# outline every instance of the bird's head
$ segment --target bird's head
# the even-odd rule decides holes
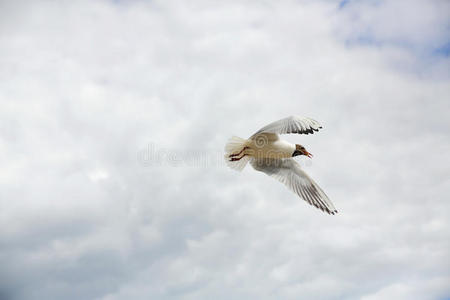
[[[296,148],[293,154],[291,155],[294,157],[300,155],[304,155],[310,158],[312,158],[313,155],[306,150],[302,145],[296,144]]]

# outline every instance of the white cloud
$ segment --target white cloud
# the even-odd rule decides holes
[[[444,1],[349,1],[341,10],[335,1],[237,2],[117,1],[119,2],[2,2],[0,28],[0,207],[0,298],[21,299],[294,299],[370,299],[419,297],[432,300],[448,296],[449,261],[448,180],[449,123],[448,118],[449,85],[448,54],[432,51],[448,42],[448,4]],[[224,144],[230,135],[249,136],[264,124],[290,114],[306,115],[321,121],[325,130],[313,136],[288,136],[288,140],[302,142],[316,157],[311,161],[302,160],[305,170],[323,187],[341,213],[333,218],[309,206],[277,182],[249,168],[237,174],[220,161]],[[160,164],[141,156],[154,147],[165,161]],[[369,43],[363,38],[367,31],[375,41]]]

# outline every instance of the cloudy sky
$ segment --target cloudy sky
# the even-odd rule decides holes
[[[0,300],[83,299],[110,300],[129,299],[450,299],[450,135],[450,2],[445,0],[247,1],[0,1]],[[308,205],[278,182],[248,167],[241,173],[228,169],[222,159],[223,146],[231,135],[248,137],[265,124],[293,114],[311,117],[322,123],[324,129],[316,135],[286,137],[291,141],[302,144],[315,155],[313,160],[297,159],[326,192],[340,213],[332,217]]]

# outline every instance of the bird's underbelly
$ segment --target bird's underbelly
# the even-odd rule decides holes
[[[292,157],[293,151],[285,145],[280,143],[274,142],[276,143],[267,143],[263,145],[259,145],[253,142],[246,151],[247,155],[258,158],[287,158]]]

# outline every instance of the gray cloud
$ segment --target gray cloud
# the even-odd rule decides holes
[[[2,2],[0,23],[0,206],[0,299],[324,299],[440,299],[450,296],[448,196],[450,192],[449,175],[449,58],[445,51],[433,52],[448,43],[448,2],[348,1],[341,9],[335,1],[216,3],[197,1],[188,4],[175,1],[134,1],[64,2]],[[224,144],[231,135],[248,136],[266,123],[293,114],[306,115],[321,121],[325,130],[312,136],[287,136],[289,140],[303,143],[316,156],[312,161],[300,160],[307,172],[323,187],[341,213],[331,218],[303,202],[277,182],[249,168],[238,174],[227,168],[220,159]],[[141,159],[150,146],[160,153],[164,162]]]

